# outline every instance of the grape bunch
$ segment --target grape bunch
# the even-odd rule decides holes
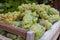
[[[17,11],[11,12],[0,14],[0,21],[1,21],[7,24],[12,25],[16,27],[18,27],[23,28],[27,30],[31,30],[34,31],[35,35],[35,40],[37,40],[42,37],[45,32],[50,29],[54,22],[56,22],[60,20],[59,13],[56,9],[48,5],[43,4],[39,4],[31,3],[33,4],[28,3],[30,4],[23,4],[19,6],[18,7],[19,10]],[[20,36],[15,35],[8,32],[6,33],[5,31],[1,30],[0,29],[0,34],[12,39],[13,40],[24,40],[26,39]]]
[[[24,28],[28,29],[27,28],[29,29],[32,24],[37,23],[38,19],[38,14],[37,16],[36,12],[32,12],[29,10],[25,15],[23,18],[22,23],[23,28]]]
[[[0,35],[2,35],[13,40],[25,40],[23,37],[19,36],[16,35],[8,32],[0,29]]]
[[[51,28],[52,24],[52,22],[51,24],[48,20],[40,19],[39,22],[41,25],[45,26],[45,27],[47,30]]]
[[[36,23],[32,25],[30,29],[30,30],[34,31],[36,37],[35,40],[37,40],[42,37],[42,36],[45,32],[45,27],[42,26],[38,23]]]

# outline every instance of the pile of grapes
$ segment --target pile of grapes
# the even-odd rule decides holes
[[[23,4],[19,6],[18,7],[19,11],[10,12],[3,14],[5,13],[1,14],[0,15],[0,21],[1,21],[7,24],[18,27],[23,28],[27,30],[31,30],[34,31],[35,35],[35,40],[37,40],[43,36],[43,34],[47,31],[45,30],[49,30],[53,24],[54,23],[60,20],[59,16],[59,12],[54,8],[51,7],[51,6],[43,4],[39,4],[41,5],[37,4],[33,3],[34,4]],[[20,36],[15,35],[5,31],[1,30],[0,29],[0,34],[7,37],[12,39],[13,40],[24,40],[26,39]]]

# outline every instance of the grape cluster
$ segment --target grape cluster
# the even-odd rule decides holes
[[[43,4],[39,4],[41,5],[37,4],[33,3],[34,4],[23,4],[19,6],[18,7],[19,10],[18,11],[10,12],[3,14],[5,13],[1,14],[0,15],[0,21],[1,21],[10,25],[13,25],[14,26],[23,28],[27,30],[31,30],[34,31],[35,35],[35,40],[37,40],[42,37],[46,30],[49,30],[53,24],[55,22],[60,20],[59,13],[56,9],[51,7],[51,6]],[[1,31],[0,29],[0,34],[1,34],[7,37],[12,39],[13,40],[24,40],[26,39],[19,36],[16,36],[16,35],[9,33],[4,32],[6,31]]]
[[[23,37],[19,36],[16,35],[8,32],[0,29],[0,34],[4,36],[13,40],[25,40]]]
[[[6,36],[7,37],[13,40],[26,40],[20,36],[15,35],[10,33],[7,33]]]
[[[32,12],[29,10],[25,15],[23,18],[22,23],[23,28],[27,28],[25,29],[30,28],[31,25],[35,23],[37,23],[38,19],[38,17],[36,13],[37,12]]]
[[[30,29],[30,30],[34,31],[36,37],[35,40],[37,40],[42,37],[42,36],[45,32],[45,27],[42,26],[38,23],[36,23],[32,25]]]
[[[45,27],[47,30],[51,28],[52,24],[52,22],[51,24],[48,20],[40,19],[39,22],[41,25],[45,26]]]
[[[50,15],[49,14],[48,21],[52,23],[57,21],[60,20],[59,15]]]

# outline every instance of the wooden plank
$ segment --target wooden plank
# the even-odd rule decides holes
[[[27,32],[28,31],[19,27],[17,27],[10,25],[6,24],[2,22],[0,22],[0,29],[7,31],[14,34],[19,35],[25,38],[26,38]]]
[[[57,40],[58,37],[60,33],[59,34],[60,29],[60,28],[59,28],[54,35],[51,40]]]
[[[35,36],[33,31],[28,31],[27,34],[26,40],[34,40]]]
[[[54,0],[53,3],[54,7],[60,11],[60,0]]]

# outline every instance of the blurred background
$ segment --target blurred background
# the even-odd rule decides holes
[[[0,13],[5,13],[11,11],[11,12],[16,11],[18,11],[17,7],[23,3],[35,3],[42,4],[43,3],[47,5],[48,4],[52,6],[53,7],[54,7],[59,10],[60,8],[60,0],[1,0],[0,3]]]

